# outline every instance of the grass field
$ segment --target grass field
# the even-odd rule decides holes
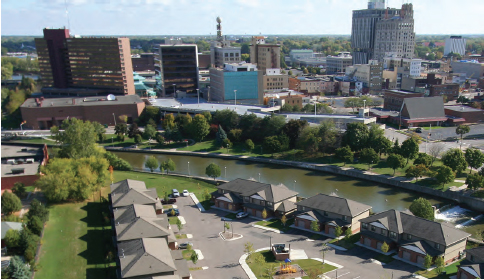
[[[354,244],[360,240],[360,233],[355,233],[357,234],[351,235],[348,239],[344,238],[339,240],[338,239],[334,239],[331,241],[329,243],[345,248],[349,250],[356,246],[356,245]]]
[[[53,205],[49,206],[50,213],[49,220],[46,225],[39,259],[40,270],[36,272],[35,278],[111,278],[115,277],[115,262],[111,263],[112,267],[108,270],[105,256],[109,250],[114,254],[114,250],[111,239],[111,228],[100,213],[103,209],[107,212],[107,205],[96,202],[83,202],[79,203],[69,203]]]
[[[258,225],[273,228],[282,231],[286,231],[290,229],[290,224],[291,226],[294,222],[294,219],[288,219],[284,227],[280,219],[272,219],[268,221],[259,221],[255,223]]]
[[[455,276],[456,275],[458,270],[457,266],[462,262],[458,261],[446,267],[445,266],[445,270],[446,274],[443,274],[439,275],[435,269],[428,271],[424,270],[416,272],[424,277],[431,279],[450,279],[451,276]]]
[[[274,257],[273,253],[267,250],[252,254],[247,260],[247,262],[253,273],[260,279],[267,279],[267,272],[271,267],[278,268],[283,261],[276,261]],[[297,264],[309,275],[302,278],[305,279],[311,279],[319,275],[336,269],[337,268],[328,264],[324,264],[324,268],[322,263],[318,261],[310,259],[304,259],[302,260],[293,260],[291,263],[292,265]],[[254,257],[258,254],[262,254],[264,258],[265,262],[262,264],[258,264],[253,261]],[[316,274],[310,278],[311,274]]]

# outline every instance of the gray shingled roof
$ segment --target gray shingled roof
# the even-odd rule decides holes
[[[484,270],[484,264],[480,263],[474,263],[466,259],[462,261],[458,267],[465,268],[469,268],[473,270],[479,277],[480,278],[482,278]]]
[[[420,241],[408,242],[400,244],[402,246],[408,246],[408,245],[417,247],[418,248],[424,252],[426,254],[433,256],[433,257],[442,255],[444,253],[436,249],[425,241],[426,240],[422,240]]]
[[[278,207],[276,210],[276,211],[289,212],[295,210],[297,208],[294,202],[288,200],[284,200]]]
[[[478,247],[474,248],[466,250],[466,254],[468,255],[472,255],[476,257],[478,259],[484,260],[484,247]]]
[[[403,102],[405,103],[402,114],[407,111],[409,119],[437,118],[445,118],[444,105],[442,96],[437,96],[433,97],[421,97],[405,98]]]
[[[145,182],[127,179],[126,180],[115,183],[110,186],[111,190],[111,198],[113,207],[121,207],[130,205],[135,204],[140,204],[144,205],[149,204],[153,204],[161,206],[158,199],[157,201],[157,196],[156,189],[146,189]]]
[[[4,239],[6,234],[9,229],[18,230],[19,232],[22,228],[22,223],[16,222],[1,222],[1,237],[2,241]]]
[[[371,216],[360,220],[360,222],[365,223],[379,222],[386,226],[388,230],[399,233],[406,233],[427,240],[441,244],[443,244],[447,246],[470,236],[470,234],[445,224],[424,219],[407,213],[392,209]]]
[[[149,275],[164,273],[169,274],[175,274],[176,270],[175,264],[165,239],[153,238],[144,238],[126,242],[118,243],[118,254],[120,262],[121,278],[138,277],[149,277]]]
[[[353,217],[372,208],[371,206],[341,197],[322,194],[320,193],[295,204],[313,209],[335,213],[346,216]]]
[[[276,203],[297,195],[298,193],[289,189],[282,184],[278,185],[274,185],[247,180],[238,178],[238,179],[229,182],[218,186],[218,188],[239,194],[242,196],[249,196],[257,194],[263,198],[267,201],[271,202]]]

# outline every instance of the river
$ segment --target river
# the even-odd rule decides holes
[[[336,175],[329,173],[293,168],[270,164],[255,163],[247,161],[231,160],[215,158],[188,156],[153,154],[160,161],[164,161],[170,158],[174,161],[177,167],[175,172],[200,176],[205,176],[205,169],[211,162],[219,165],[221,169],[221,179],[230,180],[238,178],[259,180],[259,172],[261,182],[276,184],[283,184],[290,188],[299,192],[300,196],[309,197],[318,193],[328,194],[335,193],[339,196],[357,201],[372,206],[375,213],[391,209],[404,210],[408,208],[413,200],[423,196],[430,201],[432,205],[441,205],[451,203],[442,199],[436,198],[386,185],[378,184],[372,182],[354,179],[350,177]],[[118,156],[128,161],[134,168],[149,170],[143,166],[150,154],[145,153],[113,152]]]

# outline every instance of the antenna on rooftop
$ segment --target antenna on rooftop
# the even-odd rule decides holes
[[[70,30],[70,24],[68,12],[67,0],[65,0],[65,11],[67,19],[67,29]]]

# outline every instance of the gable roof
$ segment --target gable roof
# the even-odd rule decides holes
[[[149,275],[161,273],[174,274],[176,267],[169,249],[167,243],[163,240],[155,238],[144,238],[126,242],[118,243],[118,252],[120,263],[121,277],[124,278]]]
[[[295,204],[317,210],[335,213],[351,217],[354,217],[361,213],[366,211],[372,208],[371,206],[341,197],[322,194],[321,193],[305,199]]]
[[[111,198],[113,207],[120,207],[127,206],[133,204],[140,204],[144,205],[149,204],[155,204],[157,208],[161,207],[157,195],[156,189],[152,188],[147,190],[146,187],[145,182],[127,179],[122,181],[115,183],[110,186],[111,190]]]
[[[444,105],[442,96],[437,96],[433,97],[420,97],[404,98],[404,106],[402,114],[403,116],[407,115],[408,118],[413,119],[438,118],[445,118]]]
[[[6,234],[9,229],[18,230],[19,232],[22,228],[22,223],[16,222],[1,222],[1,237],[2,241],[4,239]]]
[[[218,188],[244,196],[250,196],[256,194],[260,196],[265,200],[271,202],[277,202],[282,201],[289,198],[297,195],[298,193],[289,189],[283,184],[277,185],[273,185],[239,178],[229,182],[218,186]]]
[[[377,221],[383,224],[387,224],[388,230],[395,232],[399,234],[404,233],[437,243],[446,245],[450,245],[471,235],[446,224],[428,220],[415,216],[409,213],[402,212],[397,210],[391,209],[360,220],[363,223],[369,223]]]
[[[484,247],[478,247],[474,248],[466,250],[466,254],[468,255],[472,255],[473,256],[477,258],[475,259],[479,259],[484,261]]]
[[[152,218],[137,217],[129,223],[120,224],[116,224],[115,227],[118,242],[119,241],[124,241],[142,238],[168,237],[171,235],[169,227],[164,227],[160,224],[162,219]],[[174,242],[171,239],[170,242]]]

